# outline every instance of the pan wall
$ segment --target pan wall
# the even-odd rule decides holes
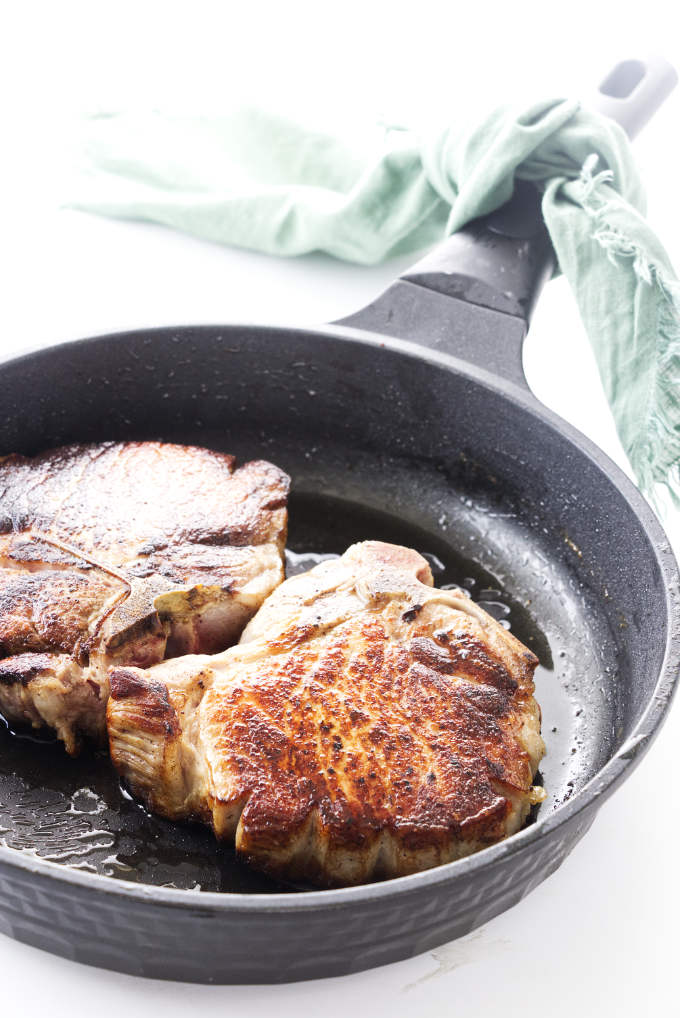
[[[29,453],[71,442],[155,438],[208,445],[251,458],[269,458],[291,473],[297,493],[316,492],[374,506],[448,537],[460,552],[501,577],[518,597],[554,616],[556,599],[563,606],[564,624],[584,651],[583,673],[600,683],[611,733],[607,751],[620,744],[648,701],[663,657],[665,598],[657,556],[633,508],[602,468],[606,457],[577,448],[559,424],[544,424],[518,390],[499,388],[410,351],[328,334],[233,326],[145,330],[50,348],[0,366],[0,451]]]

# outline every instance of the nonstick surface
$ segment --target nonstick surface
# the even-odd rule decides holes
[[[236,859],[233,850],[217,844],[211,833],[200,825],[174,824],[147,813],[120,784],[105,752],[87,752],[73,761],[54,738],[4,725],[0,729],[0,840],[9,847],[36,853],[42,858],[124,880],[175,887],[220,891],[268,892],[293,889],[256,873]],[[547,737],[551,749],[545,770],[550,788],[568,796],[573,787],[574,754],[570,751],[578,746],[578,718],[583,709],[573,704],[563,683],[556,679],[551,646],[526,606],[514,600],[510,593],[500,589],[499,580],[473,562],[460,557],[446,540],[383,514],[328,498],[292,497],[290,511],[291,523],[287,567],[288,576],[312,567],[325,556],[339,554],[352,543],[369,537],[416,547],[429,559],[437,586],[463,586],[470,595],[535,651],[541,662],[537,677],[540,697],[551,725]],[[555,646],[560,647],[559,635],[555,634]]]
[[[462,585],[534,651],[540,660],[536,683],[547,750],[540,772],[548,797],[529,820],[538,823],[585,786],[619,747],[644,706],[663,654],[663,632],[652,632],[655,588],[659,573],[642,528],[611,481],[555,427],[538,427],[522,401],[407,352],[283,331],[202,329],[129,335],[45,352],[8,368],[0,378],[0,403],[5,409],[2,450],[32,452],[67,442],[150,437],[196,443],[238,454],[240,460],[266,457],[289,471],[293,479],[290,515],[288,573],[307,568],[322,555],[340,553],[355,540],[378,539],[413,546],[430,558],[437,586]],[[128,881],[205,891],[304,892],[305,888],[279,885],[248,869],[200,826],[172,824],[148,814],[122,790],[104,754],[87,753],[73,762],[55,742],[0,728],[0,844],[56,862]],[[646,670],[647,689],[637,676]]]

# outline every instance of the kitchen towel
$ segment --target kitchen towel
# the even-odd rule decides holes
[[[515,179],[533,181],[542,191],[542,210],[562,271],[571,285],[596,358],[621,440],[641,489],[652,497],[667,487],[680,506],[680,287],[665,251],[644,217],[644,195],[627,136],[614,122],[567,99],[553,99],[521,108],[500,107],[472,123],[465,119],[428,133],[385,125],[344,135],[304,126],[278,114],[246,108],[220,116],[201,117],[132,113],[90,117],[86,133],[86,164],[73,207],[112,216],[158,222],[212,241],[288,256],[320,250],[347,261],[370,264],[431,245],[473,219],[499,207],[511,196]]]

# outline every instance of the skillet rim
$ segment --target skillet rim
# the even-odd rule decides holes
[[[0,845],[0,865],[82,888],[144,903],[174,908],[239,913],[308,912],[331,907],[340,909],[363,903],[415,894],[424,886],[434,887],[465,879],[469,874],[501,863],[551,835],[579,814],[600,806],[632,772],[650,746],[666,718],[680,678],[680,571],[668,538],[652,508],[625,473],[596,444],[540,402],[529,389],[458,357],[409,341],[343,325],[304,326],[250,323],[238,323],[143,327],[33,347],[27,351],[0,359],[0,369],[33,359],[37,354],[62,351],[99,342],[123,341],[127,337],[228,332],[267,334],[281,337],[293,331],[300,336],[344,341],[366,345],[412,356],[459,375],[492,390],[562,436],[582,454],[612,483],[634,514],[652,548],[663,582],[666,610],[664,655],[653,691],[642,714],[627,740],[582,788],[553,811],[507,839],[464,858],[403,877],[349,887],[299,892],[271,893],[197,891],[122,880],[69,867]]]

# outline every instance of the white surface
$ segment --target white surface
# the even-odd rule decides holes
[[[430,105],[453,110],[462,101],[586,91],[616,59],[659,49],[680,66],[679,26],[669,20],[674,3],[645,3],[627,22],[623,4],[479,4],[465,16],[451,3],[253,4],[246,13],[227,4],[19,4],[4,21],[3,89],[4,193],[2,240],[6,261],[2,305],[2,352],[116,329],[165,323],[251,321],[312,323],[331,320],[362,305],[392,279],[409,260],[369,270],[314,257],[285,262],[196,242],[159,228],[97,219],[58,208],[58,179],[73,114],[82,109],[164,103],[207,108],[235,98],[263,99],[318,114],[326,108],[369,117],[375,112],[414,123]],[[171,1017],[194,1009],[203,1015],[348,1014],[511,1016],[536,1008],[553,1017],[604,1014],[677,1014],[677,916],[680,911],[680,879],[676,862],[680,817],[673,765],[680,742],[679,707],[639,769],[604,808],[591,831],[560,870],[520,905],[462,941],[409,961],[348,978],[279,987],[200,987],[140,980],[79,966],[0,937],[3,1010],[8,1014],[65,1016],[77,1009],[93,1009],[100,1018],[151,1009]],[[526,371],[536,394],[620,461],[621,455],[590,352],[566,286],[561,280],[547,287],[526,346]],[[650,213],[677,265],[680,261],[680,210],[677,137],[680,96],[677,92],[636,145],[650,196]],[[677,535],[679,522],[673,516],[666,525]]]

